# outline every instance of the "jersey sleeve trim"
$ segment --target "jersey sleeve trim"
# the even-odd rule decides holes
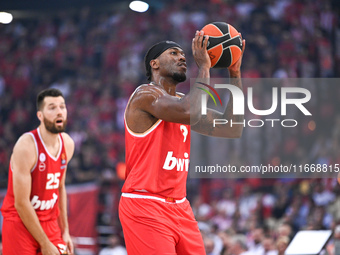
[[[151,133],[151,132],[157,128],[157,126],[163,121],[160,119],[158,120],[148,129],[144,132],[142,133],[136,133],[129,129],[128,125],[127,124],[125,120],[125,124],[126,128],[130,135],[134,136],[135,137],[144,137]]]
[[[38,162],[39,152],[37,142],[33,133],[29,132],[30,133],[26,133],[32,136],[35,146],[37,155],[37,159],[35,163],[35,164],[31,170],[32,173],[36,167]]]

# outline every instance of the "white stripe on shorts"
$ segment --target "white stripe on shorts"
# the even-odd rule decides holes
[[[167,201],[166,200],[166,199],[153,196],[149,195],[144,195],[129,193],[122,193],[122,194],[123,197],[134,198],[152,199],[168,203],[172,203]],[[182,198],[184,199],[179,200],[175,200],[175,203],[183,203],[186,199],[186,197]]]

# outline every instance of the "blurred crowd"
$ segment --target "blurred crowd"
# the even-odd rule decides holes
[[[207,202],[202,199],[202,195],[194,198],[192,204],[193,210],[203,237],[207,253],[211,255],[236,255],[240,254],[249,255],[259,255],[268,254],[272,255],[283,254],[288,245],[296,233],[300,230],[336,230],[337,233],[327,246],[329,254],[339,254],[340,231],[340,187],[335,178],[330,179],[286,180],[271,179],[261,183],[257,180],[238,181],[224,180],[211,180],[210,188],[217,191],[215,197]],[[213,188],[218,185],[219,189]],[[336,246],[338,250],[335,252]]]
[[[146,82],[143,57],[147,49],[156,42],[168,39],[178,42],[186,53],[188,69],[187,78],[195,77],[198,70],[191,54],[191,41],[196,30],[213,21],[224,21],[233,25],[246,40],[246,50],[242,66],[242,78],[335,78],[340,76],[340,22],[338,17],[339,7],[335,1],[293,0],[260,1],[212,0],[208,1],[186,0],[160,2],[147,13],[142,14],[124,10],[83,8],[77,11],[64,11],[35,18],[19,19],[8,25],[0,25],[0,188],[6,188],[9,159],[14,144],[21,134],[35,128],[39,124],[36,116],[35,99],[38,92],[49,87],[59,88],[65,95],[68,112],[68,132],[76,143],[75,155],[69,165],[67,184],[96,181],[104,187],[114,185],[119,188],[123,182],[117,173],[117,166],[124,162],[124,110],[129,97],[138,85]],[[340,211],[339,188],[337,182],[328,179],[292,181],[283,179],[267,181],[225,180],[188,180],[188,194],[204,237],[207,254],[239,255],[248,250],[248,254],[282,254],[279,247],[286,247],[293,235],[300,229],[334,228],[340,221]],[[270,132],[254,139],[258,134],[250,132],[245,143],[235,144],[230,148],[235,165],[240,159],[249,164],[261,162],[302,162],[331,164],[340,163],[340,121],[339,106],[340,86],[313,86],[314,92],[313,122],[303,123],[300,128]],[[116,213],[103,219],[99,217],[100,224],[114,224],[118,221]],[[212,77],[228,77],[227,70],[212,70]],[[190,78],[178,87],[180,91],[187,92],[190,86]],[[103,204],[107,200],[104,189],[102,196]],[[198,190],[206,191],[202,197]],[[263,253],[256,253],[253,249],[259,249]],[[266,105],[266,99],[258,103]],[[314,123],[323,123],[322,128]]]

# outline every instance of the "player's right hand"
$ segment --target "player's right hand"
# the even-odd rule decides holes
[[[207,47],[209,36],[204,36],[204,31],[196,31],[195,36],[192,41],[192,48],[193,56],[198,67],[201,68],[210,68],[211,66],[211,62],[207,49]]]
[[[66,231],[62,236],[63,239],[66,244],[67,248],[67,253],[62,253],[65,254],[74,254],[74,248],[73,244],[72,239],[68,231]]]
[[[49,242],[47,243],[46,244],[46,245],[41,246],[41,251],[42,255],[60,255],[60,253],[57,248],[53,243]]]

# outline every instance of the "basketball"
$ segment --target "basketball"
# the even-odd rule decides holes
[[[211,68],[226,68],[234,64],[240,57],[242,53],[242,39],[237,30],[232,26],[224,22],[214,22],[208,24],[202,28],[205,35],[209,35],[209,39],[207,48],[211,61]]]

